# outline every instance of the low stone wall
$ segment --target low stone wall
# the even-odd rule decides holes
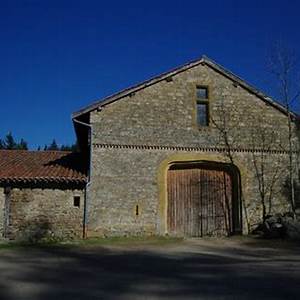
[[[58,189],[24,188],[25,189],[12,188],[8,196],[9,198],[9,225],[6,232],[7,238],[12,239],[37,241],[44,238],[49,239],[66,238],[81,237],[82,233],[84,194],[84,190],[62,190]],[[80,196],[80,207],[74,206],[74,196]]]

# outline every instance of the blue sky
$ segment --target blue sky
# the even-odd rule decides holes
[[[54,137],[60,144],[72,143],[75,139],[70,114],[93,101],[205,54],[264,91],[274,96],[273,86],[266,68],[267,55],[275,41],[280,40],[299,55],[300,49],[300,38],[299,21],[300,1],[260,1],[256,0],[248,1],[188,1],[169,0],[130,1],[22,0],[0,0],[0,100],[1,105],[0,138],[10,130],[17,139],[25,138],[32,149],[50,142]]]

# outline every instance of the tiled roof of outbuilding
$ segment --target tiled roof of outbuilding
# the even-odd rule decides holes
[[[37,151],[15,150],[0,150],[0,184],[27,183],[52,183],[75,184],[84,184],[87,178],[84,166],[84,163],[79,153],[74,153],[62,151]]]

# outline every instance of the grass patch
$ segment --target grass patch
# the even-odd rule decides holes
[[[62,245],[64,248],[64,244],[59,242],[42,242],[32,243],[28,242],[10,241],[2,241],[4,242],[0,242],[0,251],[3,250],[10,249],[15,250],[27,248],[31,248],[48,247],[53,247],[57,246],[61,247]]]
[[[144,237],[136,237],[132,236],[130,237],[118,237],[96,238],[90,238],[85,240],[81,240],[77,241],[77,245],[84,246],[110,245],[140,245],[138,244],[145,245],[164,245],[173,243],[177,243],[183,241],[183,239],[181,238],[167,237],[158,236]]]
[[[0,250],[11,249],[13,249],[21,247],[22,246],[16,243],[8,242],[0,242]]]
[[[166,245],[174,243],[182,242],[184,240],[181,238],[167,237],[158,236],[144,237],[133,237],[120,237],[92,238],[76,240],[54,241],[44,241],[35,243],[31,243],[12,241],[6,241],[0,242],[0,250],[11,249],[37,248],[45,247],[82,248],[88,247],[107,246],[127,246],[150,245]]]

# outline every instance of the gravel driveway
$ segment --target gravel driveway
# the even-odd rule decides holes
[[[144,244],[63,248],[58,247],[9,249],[0,249],[0,267],[1,273],[0,284],[0,300],[13,299],[57,299],[108,299],[240,299],[249,299],[253,300],[262,299],[300,299],[300,246],[281,242],[257,241],[249,239],[200,239],[162,245],[154,245]]]

